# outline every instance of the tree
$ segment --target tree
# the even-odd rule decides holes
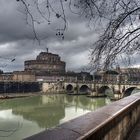
[[[106,0],[103,3],[103,9],[99,8],[100,12],[99,12],[102,19],[105,18],[107,22],[106,27],[103,33],[100,37],[98,41],[94,44],[96,46],[95,47],[92,52],[92,63],[94,63],[94,66],[101,67],[105,69],[107,69],[113,65],[118,65],[118,60],[121,58],[126,58],[127,55],[128,57],[128,61],[130,61],[130,56],[135,55],[133,54],[139,53],[140,47],[139,37],[140,35],[140,26],[139,22],[140,18],[140,1],[134,0],[111,0],[111,4],[110,1]]]
[[[3,74],[3,70],[0,69],[0,74]]]
[[[125,58],[139,53],[140,49],[140,44],[139,40],[140,36],[140,1],[136,0],[61,0],[57,1],[49,0],[18,0],[16,1],[21,2],[24,7],[27,23],[31,23],[34,34],[34,38],[37,39],[39,38],[35,29],[36,24],[41,24],[38,20],[43,19],[49,23],[47,24],[51,24],[51,16],[52,16],[63,21],[63,28],[57,30],[56,35],[62,37],[64,40],[64,33],[68,25],[67,23],[66,8],[64,7],[68,6],[72,13],[79,14],[77,15],[84,16],[88,20],[90,24],[94,23],[96,28],[99,23],[102,23],[102,33],[97,41],[93,44],[93,48],[91,52],[91,63],[94,69],[102,68],[107,69],[116,65],[118,65],[118,61],[122,58]],[[60,7],[55,8],[56,3]],[[38,13],[37,15],[33,12]]]

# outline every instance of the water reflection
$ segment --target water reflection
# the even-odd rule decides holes
[[[105,105],[106,104],[110,103],[109,99],[103,98],[92,99],[85,96],[79,96],[59,95],[45,95],[41,96],[37,96],[18,99],[15,99],[0,101],[0,139],[3,140],[12,140],[21,139],[39,132],[47,128],[55,127],[57,125],[64,122],[76,117],[77,117],[90,111],[96,110],[98,108]]]

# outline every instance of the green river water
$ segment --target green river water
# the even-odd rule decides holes
[[[77,117],[91,111],[93,111],[105,105],[110,103],[110,100],[106,98],[89,98],[83,95],[79,96],[73,96],[61,94],[57,95],[45,95],[29,97],[24,98],[12,99],[4,100],[0,100],[0,140],[20,140],[27,137],[40,132],[46,129],[55,127],[55,126],[60,124]]]

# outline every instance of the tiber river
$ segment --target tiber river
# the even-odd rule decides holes
[[[91,111],[93,111],[105,105],[110,103],[110,100],[106,98],[89,98],[83,95],[79,96],[73,96],[61,94],[62,95],[46,95],[29,97],[23,98],[4,100],[0,100],[0,140],[20,140],[24,138],[40,132],[48,128],[50,128],[55,127],[55,126],[77,117]]]

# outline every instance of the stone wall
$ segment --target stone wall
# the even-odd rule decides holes
[[[11,93],[18,93],[18,94],[22,93],[26,93],[31,92],[29,93],[34,92],[41,92],[42,88],[41,90],[41,84],[38,82],[10,82],[6,81],[8,82],[4,81],[6,82],[0,82],[0,94]]]
[[[55,82],[52,82],[48,83],[50,82],[44,83],[42,83],[42,92],[45,93],[53,93],[64,92],[65,91],[63,87],[64,87],[63,82],[59,81]]]
[[[29,140],[39,140],[37,139],[46,140],[44,139],[51,140],[57,140],[55,139],[64,140],[91,140],[123,140],[128,139],[128,138],[140,117],[140,93],[133,95],[112,103],[111,104],[97,110],[98,111],[88,113],[82,116],[60,125],[53,129],[47,130],[35,135],[25,139]]]
[[[13,72],[13,79],[11,80],[16,81],[23,81],[21,82],[25,81],[29,82],[30,81],[35,81],[35,74],[30,72],[18,71],[17,72]]]

